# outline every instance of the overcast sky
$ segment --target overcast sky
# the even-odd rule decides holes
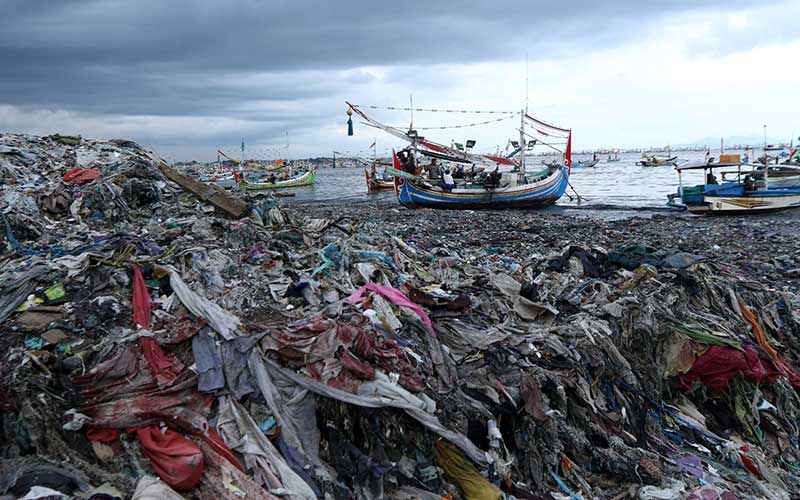
[[[576,149],[678,144],[708,137],[760,134],[765,123],[770,136],[786,139],[800,134],[800,29],[800,0],[628,0],[360,1],[348,0],[106,1],[0,0],[0,131],[42,134],[56,132],[102,138],[124,137],[138,141],[171,159],[211,159],[219,147],[234,154],[243,138],[252,157],[284,156],[287,131],[291,156],[330,155],[332,150],[358,152],[377,138],[381,150],[399,143],[356,122],[356,136],[346,137],[346,99],[358,104],[406,106],[412,93],[415,107],[515,110],[525,107],[526,53],[530,113],[573,129]],[[489,127],[425,133],[438,142],[475,138],[484,151],[507,142],[516,123],[508,122]],[[476,118],[417,112],[416,126],[472,123]],[[393,124],[409,124],[410,114],[379,112],[378,117]]]

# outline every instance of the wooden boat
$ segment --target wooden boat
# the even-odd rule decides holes
[[[543,176],[521,178],[515,173],[507,174],[518,178],[509,177],[505,182],[501,181],[497,187],[491,187],[481,184],[463,185],[449,191],[420,179],[411,179],[399,176],[395,177],[395,187],[400,203],[409,208],[474,209],[533,208],[553,204],[564,194],[568,184],[569,168],[562,166]]]
[[[369,171],[365,169],[365,176],[368,192],[392,189],[394,188],[394,178],[382,178],[372,177]]]
[[[726,155],[723,161],[677,168],[679,179],[679,186],[677,192],[668,196],[670,206],[686,210],[694,214],[738,214],[774,211],[800,207],[800,185],[774,185],[770,180],[771,170],[753,170],[751,165],[744,164],[738,159],[739,155]],[[682,186],[682,171],[703,169],[705,183],[694,186]],[[714,169],[735,168],[736,170],[723,171],[721,183],[714,174]],[[761,179],[756,178],[761,174]]]
[[[664,157],[659,157],[655,155],[648,155],[644,154],[641,160],[636,164],[645,167],[672,166],[677,166],[678,162],[678,156]]]
[[[364,170],[367,187],[369,192],[392,189],[394,188],[394,180],[393,176],[386,176],[385,174],[379,177],[377,173],[376,167],[373,163],[371,170]]]
[[[315,182],[316,169],[312,169],[298,174],[288,179],[282,180],[277,180],[274,182],[249,182],[243,179],[239,181],[239,187],[247,191],[253,191],[277,189],[290,188],[313,185]]]
[[[620,162],[620,157],[617,155],[613,156],[608,156],[607,160],[607,163]]]
[[[583,162],[575,162],[572,164],[572,168],[590,168],[594,167],[598,164],[599,160],[595,159]]]
[[[795,186],[800,185],[800,168],[786,165],[778,165],[776,166],[768,166],[768,170],[767,174],[770,186]],[[758,165],[756,170],[750,172],[757,185],[764,185],[764,165]]]
[[[403,167],[397,154],[393,152],[393,168],[388,170],[395,178],[395,191],[401,204],[410,208],[476,209],[531,208],[555,203],[565,192],[571,170],[571,129],[559,127],[528,115],[525,111],[520,111],[519,144],[524,145],[516,159],[495,154],[478,154],[471,151],[436,143],[419,136],[416,130],[404,130],[384,124],[366,115],[358,106],[348,103],[352,111],[370,125],[411,143],[411,152],[444,160],[456,164],[480,164],[494,166],[493,171],[464,179],[449,178],[447,186],[444,182],[450,175],[444,174],[441,182],[426,180],[419,175],[409,173],[411,169],[407,164]],[[535,173],[526,172],[525,151],[532,151],[538,140],[528,141],[535,133],[546,137],[547,147],[563,154],[562,162],[551,168]],[[512,117],[514,113],[498,112]],[[501,165],[509,169],[501,172]],[[526,134],[526,124],[530,127]],[[563,146],[562,152],[557,146]]]

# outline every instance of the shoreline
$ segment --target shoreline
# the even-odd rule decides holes
[[[386,231],[402,235],[417,236],[437,241],[449,237],[454,244],[466,235],[474,245],[481,241],[475,234],[484,234],[488,240],[505,241],[506,247],[514,242],[538,245],[538,253],[556,252],[570,245],[601,246],[607,249],[631,242],[641,242],[660,249],[675,249],[698,254],[735,266],[745,266],[744,272],[754,279],[768,277],[771,282],[800,286],[800,247],[797,243],[800,232],[800,217],[796,212],[788,211],[750,216],[698,216],[667,209],[667,214],[646,209],[603,209],[560,207],[535,211],[498,210],[494,211],[452,211],[429,209],[409,209],[399,206],[384,205],[379,208],[369,205],[309,204],[302,207],[308,217],[345,217],[354,221],[364,220],[367,225],[383,226]],[[286,208],[295,208],[291,203]]]

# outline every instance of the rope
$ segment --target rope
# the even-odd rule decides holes
[[[513,115],[509,116],[497,119],[493,119],[484,121],[465,124],[458,125],[442,126],[419,127],[415,127],[416,130],[441,130],[454,129],[465,128],[501,122],[515,117]],[[388,125],[390,127],[397,129],[403,129],[403,127]],[[366,122],[361,122],[362,124],[375,127],[376,126]]]
[[[495,123],[507,120],[514,117],[513,115],[506,117],[467,124],[447,126],[427,127],[416,127],[417,130],[437,130],[454,129],[465,128]]]
[[[568,179],[567,181],[568,185],[572,190],[575,195],[577,196],[578,202],[579,203],[581,203],[582,202],[584,198],[577,192]],[[571,196],[570,199],[571,201]]]
[[[475,114],[509,114],[513,115],[517,112],[509,111],[476,110],[464,110],[444,109],[422,108],[399,107],[389,106],[365,106],[353,105],[355,108],[362,107],[370,109],[379,109],[399,111],[437,112],[448,113]]]

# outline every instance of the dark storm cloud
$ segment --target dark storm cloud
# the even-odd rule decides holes
[[[339,0],[221,1],[206,0],[172,1],[157,0],[93,1],[8,0],[0,3],[0,103],[18,107],[60,109],[104,116],[160,116],[229,117],[256,123],[252,128],[260,134],[317,122],[334,107],[341,108],[341,100],[304,110],[302,118],[288,106],[293,103],[323,100],[369,84],[373,76],[356,68],[376,65],[395,69],[392,74],[401,73],[403,67],[521,59],[529,52],[531,59],[586,52],[623,43],[656,29],[659,19],[680,12],[715,9],[724,10],[754,4],[763,5],[763,0],[681,0],[645,2],[638,0],[505,1],[405,0],[400,2]],[[430,83],[445,86],[445,81]]]

